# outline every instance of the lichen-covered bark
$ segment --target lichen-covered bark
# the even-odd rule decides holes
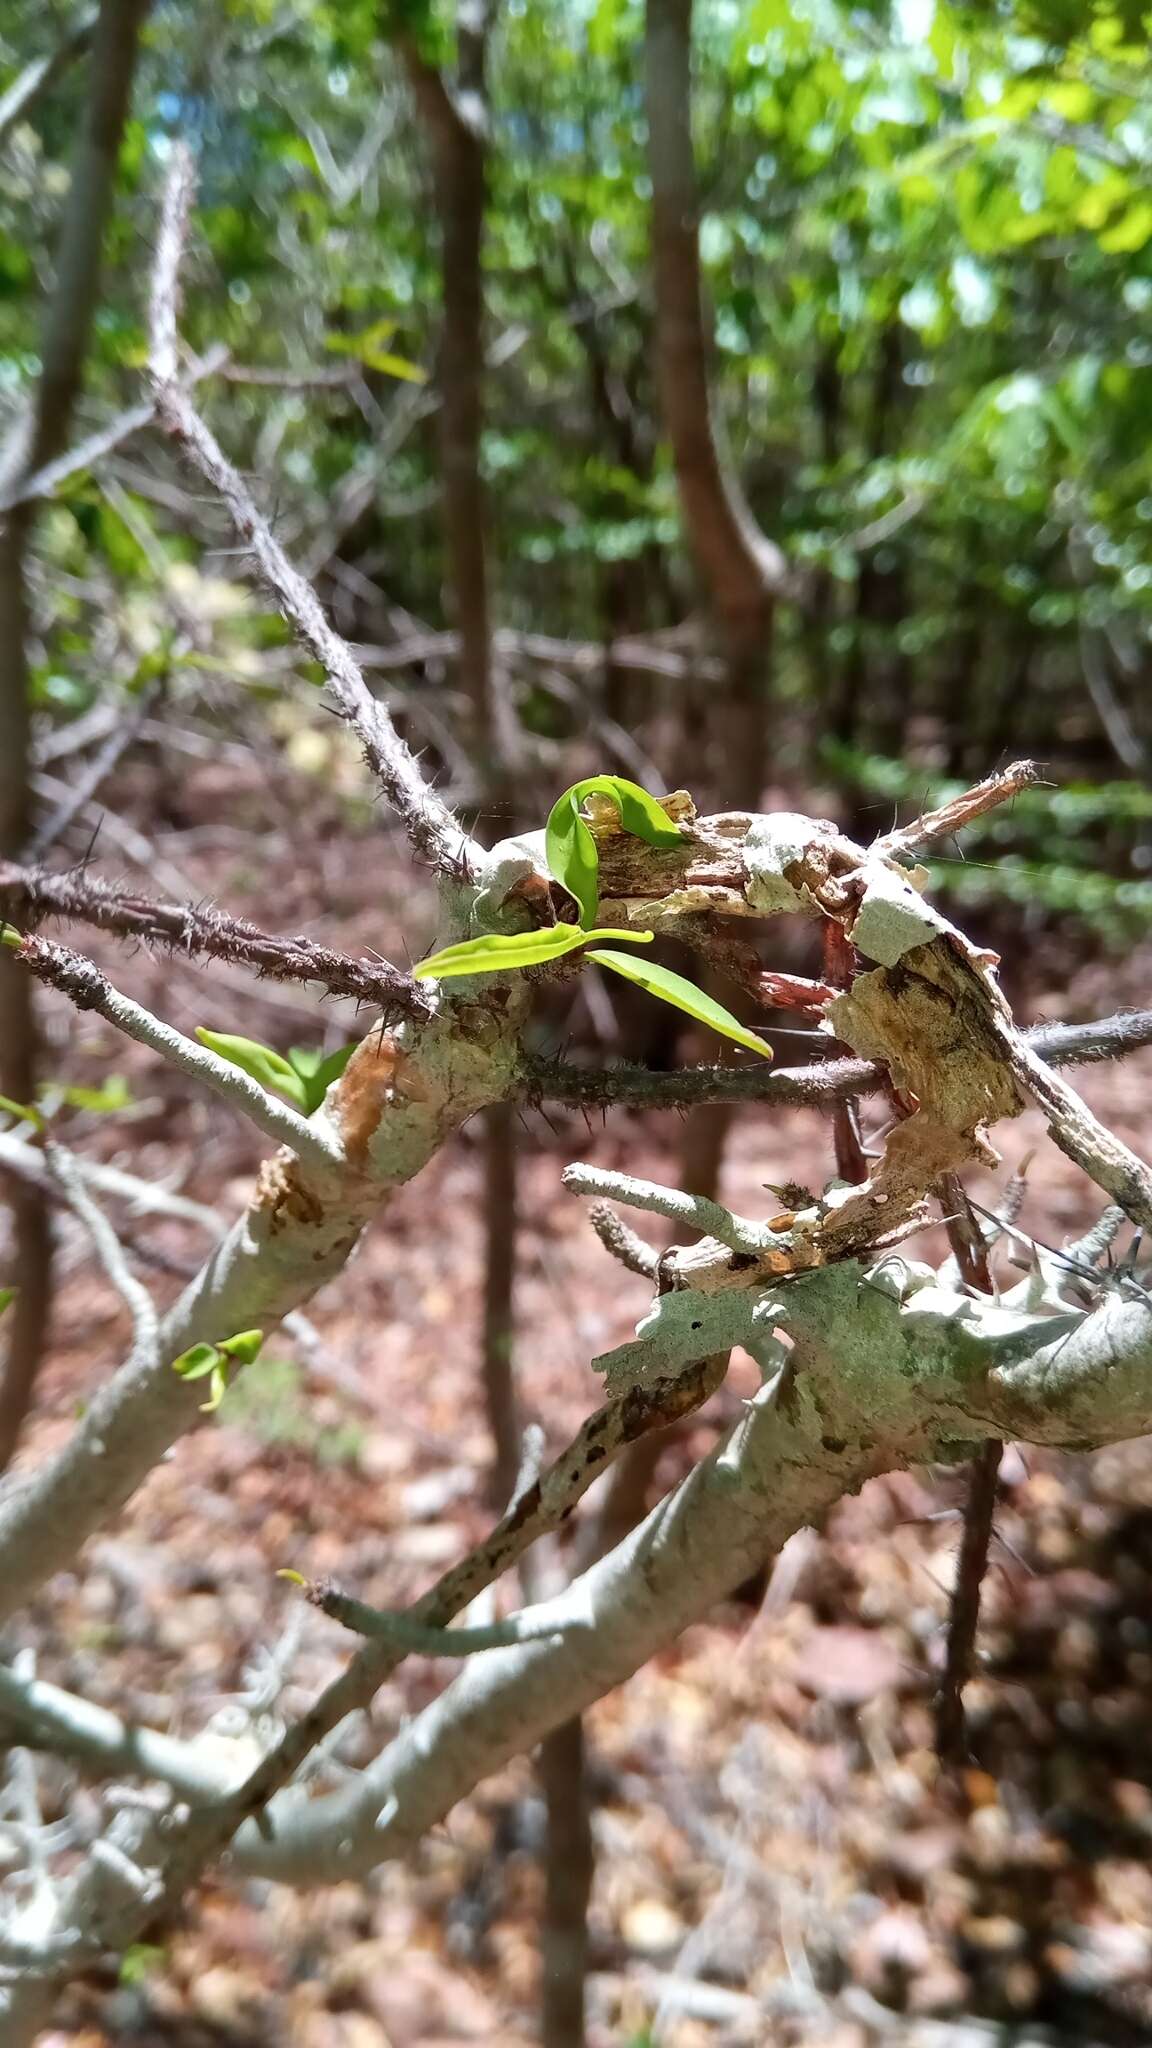
[[[840,1497],[873,1476],[994,1435],[1076,1447],[1145,1432],[1152,1419],[1152,1306],[1108,1292],[1094,1312],[1031,1314],[938,1287],[931,1269],[895,1258],[874,1272],[852,1262],[804,1276],[746,1300],[745,1338],[759,1318],[786,1330],[795,1347],[777,1381],[756,1399],[732,1433],[624,1543],[582,1577],[550,1609],[569,1631],[561,1640],[528,1644],[478,1658],[347,1790],[316,1800],[288,1793],[273,1803],[274,1837],[247,1825],[237,1841],[243,1869],[301,1884],[337,1881],[407,1852],[478,1781],[622,1681]],[[642,1344],[656,1341],[650,1335],[604,1361],[626,1385]],[[685,1335],[679,1325],[663,1334],[665,1371],[681,1364]],[[710,1324],[697,1333],[698,1345],[716,1336]]]

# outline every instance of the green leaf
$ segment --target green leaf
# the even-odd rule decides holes
[[[324,337],[324,348],[330,352],[363,360],[365,350],[371,350],[381,347],[388,342],[396,331],[398,323],[396,319],[386,317],[353,334],[331,332]]]
[[[108,1114],[117,1112],[129,1106],[133,1100],[125,1078],[120,1075],[111,1075],[96,1089],[78,1086],[65,1086],[60,1091],[65,1103],[70,1107],[98,1114]]]
[[[546,829],[546,858],[549,871],[574,899],[579,909],[581,926],[594,925],[599,895],[598,876],[599,868],[598,851],[590,830],[579,814],[576,792],[571,790],[553,807]]]
[[[325,1057],[319,1049],[290,1048],[287,1059],[304,1087],[306,1113],[310,1115],[322,1104],[328,1088],[342,1075],[359,1041],[353,1041]]]
[[[251,1329],[239,1333],[225,1340],[220,1341],[216,1349],[241,1365],[250,1364],[258,1356],[264,1340],[264,1333],[262,1329]]]
[[[238,1333],[216,1344],[204,1342],[192,1346],[173,1362],[173,1370],[188,1382],[209,1378],[209,1399],[200,1405],[200,1412],[213,1413],[219,1408],[229,1387],[232,1360],[242,1365],[251,1363],[257,1357],[263,1342],[263,1330],[253,1329]]]
[[[402,381],[422,385],[428,382],[428,374],[421,366],[390,352],[371,350],[362,354],[361,359],[365,366]]]
[[[594,949],[588,957],[633,981],[650,993],[692,1016],[715,1031],[765,1058],[773,1058],[772,1049],[753,1033],[745,1028],[720,1004],[686,979],[659,965],[611,950]]]
[[[396,330],[397,321],[384,318],[354,336],[335,333],[325,336],[325,348],[330,352],[355,359],[367,367],[408,382],[423,384],[427,382],[427,372],[417,364],[388,350],[384,346]]]
[[[238,1035],[217,1033],[198,1025],[195,1036],[203,1045],[243,1071],[265,1088],[274,1090],[301,1110],[306,1108],[306,1084],[287,1059],[268,1046]]]
[[[486,936],[453,945],[423,961],[413,971],[414,977],[443,979],[482,973],[503,973],[553,961],[597,939],[616,938],[642,944],[652,943],[652,932],[613,929],[587,930],[579,926],[559,924],[523,934]]]
[[[172,1369],[185,1380],[192,1381],[205,1377],[213,1371],[219,1363],[220,1353],[216,1345],[202,1341],[192,1346],[174,1360]]]
[[[36,1129],[41,1130],[45,1128],[45,1119],[33,1105],[25,1105],[0,1094],[0,1112],[4,1112],[23,1122],[29,1122]]]
[[[0,1288],[0,1315],[8,1308],[15,1297],[17,1290],[13,1287]]]
[[[335,1051],[322,1060],[315,1072],[314,1079],[320,1090],[321,1100],[329,1087],[342,1076],[359,1042],[355,1040]]]
[[[228,1390],[229,1380],[227,1362],[219,1358],[211,1373],[209,1397],[207,1401],[200,1404],[200,1412],[207,1414],[214,1413],[220,1406]]]
[[[23,936],[15,927],[5,920],[0,926],[0,944],[15,950],[22,944]]]
[[[583,779],[564,793],[552,808],[546,828],[545,844],[548,870],[574,898],[580,908],[582,925],[589,926],[594,922],[598,899],[598,850],[592,833],[579,812],[584,799],[592,793],[608,795],[618,804],[623,828],[653,846],[673,846],[682,843],[682,832],[655,798],[628,779],[607,774]]]
[[[124,1953],[119,1967],[119,1983],[124,1986],[136,1986],[145,1982],[163,1966],[165,1959],[164,1948],[150,1944],[140,1943],[131,1945]]]

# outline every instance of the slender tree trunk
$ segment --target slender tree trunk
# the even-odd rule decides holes
[[[438,362],[440,471],[446,601],[460,638],[459,673],[468,708],[470,748],[488,799],[498,798],[502,761],[493,706],[485,495],[481,469],[484,361],[482,252],[486,202],[486,50],[489,16],[486,4],[475,10],[461,6],[457,21],[458,75],[450,80],[426,59],[412,35],[389,19],[430,144],[441,247],[442,327]],[[482,1375],[493,1445],[492,1500],[502,1508],[511,1496],[520,1464],[520,1434],[512,1358],[517,1215],[515,1121],[510,1107],[501,1104],[487,1114],[484,1121],[485,1249]]]
[[[692,0],[646,0],[646,94],[649,164],[652,183],[656,361],[663,422],[672,446],[683,524],[714,615],[729,677],[712,728],[715,792],[734,808],[759,808],[767,770],[767,697],[775,605],[786,578],[785,558],[759,528],[722,446],[711,403],[709,368],[712,335],[706,312],[699,253],[697,180],[691,126],[691,56]],[[710,1196],[716,1191],[730,1114],[723,1108],[694,1116],[685,1138],[681,1184]]]
[[[445,539],[456,627],[460,637],[459,675],[476,738],[484,748],[488,769],[496,766],[487,570],[485,554],[486,498],[480,467],[482,340],[481,250],[485,199],[485,153],[482,141],[459,124],[440,147],[439,189],[443,242],[444,323],[440,354],[440,433]]]
[[[486,783],[495,780],[501,761],[493,689],[486,538],[487,504],[481,466],[484,360],[482,251],[487,193],[486,51],[489,22],[488,6],[460,7],[457,23],[458,75],[451,83],[425,59],[411,36],[403,31],[396,38],[430,142],[441,248],[442,325],[438,363],[440,469],[447,605],[459,636],[458,676],[468,708],[471,746]]]
[[[903,734],[909,685],[908,665],[896,643],[896,632],[907,608],[902,563],[887,560],[883,548],[862,558],[857,575],[853,643],[844,664],[833,722],[834,735],[846,746],[870,743],[894,754],[899,751]],[[871,386],[866,450],[868,461],[880,461],[889,451],[902,394],[903,344],[899,323],[891,319],[882,330]]]
[[[962,776],[969,753],[968,708],[978,699],[987,621],[983,594],[973,581],[961,584],[957,599],[958,620],[952,634],[950,655],[943,673],[938,712],[941,733],[946,745],[945,765],[949,777]],[[977,549],[977,536],[972,534],[967,537],[967,550],[974,555]]]
[[[542,1743],[537,1767],[547,1806],[549,1839],[542,1932],[542,2048],[584,2048],[588,1945],[587,1912],[594,1873],[594,1849],[590,1821],[583,1720],[577,1716],[557,1729]]]
[[[835,667],[829,642],[837,611],[836,582],[828,568],[816,568],[811,575],[803,619],[803,638],[810,669],[810,726],[805,745],[813,759],[820,739],[829,729],[835,694]],[[818,433],[819,459],[826,471],[832,471],[840,458],[843,405],[843,381],[836,348],[829,345],[821,352],[813,375],[812,400]]]
[[[511,1497],[520,1468],[522,1434],[515,1378],[514,1335],[518,1221],[518,1159],[516,1113],[511,1104],[501,1103],[485,1112],[484,1148],[485,1254],[482,1371],[486,1410],[493,1444],[491,1495],[494,1506],[502,1512]]]
[[[430,128],[441,235],[443,322],[439,361],[440,449],[446,581],[460,644],[459,674],[469,711],[473,754],[490,797],[499,797],[508,764],[493,691],[486,541],[486,499],[480,462],[483,413],[483,307],[482,244],[486,198],[486,131],[482,116],[488,12],[474,19],[461,10],[458,18],[459,78],[469,112],[406,36],[400,39],[413,90]],[[585,1915],[591,1873],[591,1846],[584,1793],[582,1728],[578,1719],[545,1740],[539,1762],[548,1815],[543,1926],[543,2038],[546,2048],[584,2048]],[[482,1370],[493,1448],[492,1489],[502,1506],[509,1499],[519,1470],[521,1437],[513,1352],[517,1223],[517,1160],[515,1111],[506,1103],[490,1109],[485,1118],[485,1278]]]
[[[91,85],[83,134],[76,152],[58,252],[55,288],[44,324],[40,375],[30,419],[3,462],[6,482],[33,473],[67,447],[98,299],[104,232],[115,194],[117,166],[147,0],[103,0],[92,38]],[[0,858],[19,858],[30,835],[32,822],[27,563],[34,535],[35,509],[17,506],[0,529]],[[7,1350],[0,1394],[0,1471],[9,1463],[29,1407],[46,1332],[51,1292],[51,1237],[47,1210],[36,1190],[13,1184],[8,1192],[12,1225],[14,1277],[20,1290],[6,1321]],[[0,954],[0,1092],[22,1103],[34,1096],[38,1072],[38,1035],[30,978]]]
[[[31,835],[32,813],[25,553],[31,521],[26,508],[17,508],[0,537],[0,857],[18,859]],[[5,1320],[6,1352],[0,1395],[0,1471],[9,1464],[31,1402],[37,1369],[44,1347],[51,1296],[51,1230],[48,1207],[38,1190],[14,1177],[6,1185],[11,1235],[11,1276],[19,1290]],[[0,1093],[21,1104],[34,1098],[38,1075],[38,1036],[31,978],[0,950]]]

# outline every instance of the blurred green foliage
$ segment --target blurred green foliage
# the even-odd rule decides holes
[[[258,1357],[229,1390],[222,1417],[227,1426],[242,1430],[266,1445],[280,1445],[304,1452],[323,1467],[355,1464],[364,1441],[364,1431],[355,1421],[323,1422],[317,1419],[315,1400],[309,1395],[303,1370],[295,1361],[279,1356]]]
[[[983,827],[979,848],[1000,864],[948,875],[959,898],[992,889],[1125,940],[1150,921],[1145,812],[1130,805],[1152,762],[1152,94],[1146,10],[1123,1],[697,0],[695,128],[703,198],[700,244],[715,325],[715,409],[756,516],[803,574],[800,597],[783,609],[770,688],[775,780],[802,784],[830,762],[848,806],[875,784],[876,759],[906,767],[909,788],[978,776],[1012,753],[1039,754],[1057,782],[1092,782],[1102,809],[1070,818],[1046,797],[1016,806],[1008,840]],[[438,321],[437,223],[427,146],[389,32],[398,19],[367,0],[215,0],[209,9],[179,0],[152,15],[85,412],[93,423],[137,399],[144,348],[144,263],[170,134],[190,129],[202,144],[203,182],[185,279],[184,331],[193,352],[224,346],[237,366],[355,373],[301,390],[209,377],[203,402],[231,451],[275,487],[275,516],[297,555],[324,573],[337,556],[385,596],[341,600],[354,638],[377,640],[390,607],[437,626],[444,617],[433,390],[407,374],[433,371]],[[506,0],[493,31],[486,281],[490,354],[484,446],[498,624],[591,643],[667,631],[698,607],[654,391],[650,231],[639,0]],[[120,497],[110,504],[101,470],[71,480],[43,525],[37,701],[55,719],[77,715],[107,687],[266,686],[269,653],[285,658],[282,630],[249,598],[215,608],[210,648],[174,627],[163,578],[177,573],[192,608],[215,602],[234,565],[200,553],[220,533],[207,512],[197,533],[165,504],[169,456],[147,435],[113,461]],[[0,409],[14,415],[35,369],[40,310],[85,80],[79,64],[5,141],[0,186]],[[609,714],[633,736],[704,716],[708,690],[652,677],[613,686]],[[582,685],[565,696],[543,670],[515,698],[529,731],[559,741],[579,725]],[[0,32],[0,78],[51,45],[53,18],[19,0]],[[424,0],[402,18],[429,58],[452,62],[450,7]],[[92,613],[120,606],[115,660]]]

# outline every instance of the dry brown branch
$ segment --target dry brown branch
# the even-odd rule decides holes
[[[364,960],[322,945],[305,935],[285,936],[270,934],[213,906],[165,903],[114,888],[80,870],[56,874],[11,863],[0,863],[0,906],[18,927],[45,917],[79,922],[193,956],[217,958],[249,968],[259,975],[284,981],[322,984],[328,993],[378,1005],[385,1015],[429,1016],[431,1004],[420,984],[385,961]]]
[[[1041,778],[1034,762],[1023,760],[1013,764],[934,810],[923,814],[908,825],[884,835],[874,843],[873,853],[887,857],[912,852],[936,840],[953,834],[990,809],[1010,800],[1022,790],[1036,785]]]

